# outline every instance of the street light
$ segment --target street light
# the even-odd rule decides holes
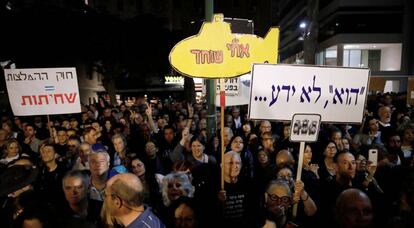
[[[309,28],[309,24],[307,20],[303,20],[305,21],[301,21],[299,25],[300,35],[298,38],[299,41],[303,41],[308,37],[310,33]]]

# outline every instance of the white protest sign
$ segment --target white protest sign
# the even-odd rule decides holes
[[[225,105],[228,106],[246,105],[249,104],[250,94],[250,92],[251,74],[249,73],[239,77],[233,78],[230,79],[238,79],[237,94],[233,93],[234,94],[229,94],[228,91],[225,92],[226,96],[226,100]],[[220,94],[218,90],[216,93],[215,105],[220,108]],[[219,87],[218,84],[217,87]]]
[[[36,68],[34,69],[5,69],[5,78],[10,102],[14,115],[19,116],[41,115],[52,114],[78,113],[81,112],[78,86],[76,70],[75,68]]]
[[[295,142],[313,142],[317,141],[318,136],[319,132],[321,117],[319,114],[295,114],[292,119],[290,133],[290,141]]]
[[[239,94],[240,88],[240,78],[238,77],[234,77],[236,78],[229,78],[224,80],[225,92],[226,96],[234,96]],[[220,86],[217,82],[216,84],[216,93],[219,94],[220,92]]]
[[[291,120],[293,115],[297,113],[310,113],[320,114],[323,122],[354,123],[361,123],[368,89],[369,69],[343,68],[333,67],[300,66],[277,64],[279,65],[261,64],[253,64],[251,91],[249,110],[249,119],[255,119],[278,120]]]

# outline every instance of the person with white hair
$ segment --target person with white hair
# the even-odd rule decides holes
[[[228,151],[224,156],[224,190],[219,191],[218,198],[221,209],[219,224],[225,227],[257,227],[259,215],[258,216],[259,208],[259,196],[250,180],[246,178],[239,178],[241,169],[243,164],[239,153],[232,151]]]
[[[88,164],[89,163],[91,175],[90,178],[90,199],[101,201],[103,201],[103,195],[106,187],[106,183],[108,179],[109,167],[110,161],[110,157],[108,153],[104,150],[100,150],[98,151],[94,151],[89,154]]]

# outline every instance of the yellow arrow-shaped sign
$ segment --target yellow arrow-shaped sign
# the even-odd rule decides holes
[[[279,28],[275,27],[270,29],[264,39],[255,35],[231,33],[230,24],[223,21],[224,17],[222,14],[215,14],[212,22],[204,22],[198,35],[189,37],[176,44],[171,51],[169,57],[170,63],[177,72],[190,77],[219,78],[227,78],[239,76],[250,72],[253,63],[277,63],[279,35]]]

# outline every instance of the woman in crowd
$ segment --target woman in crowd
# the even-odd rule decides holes
[[[240,154],[240,155],[242,159],[243,167],[241,171],[241,177],[253,179],[254,175],[254,162],[252,153],[251,153],[244,141],[245,141],[243,137],[238,135],[234,135],[230,140],[229,144],[227,147],[226,151],[234,151]]]
[[[406,161],[411,161],[413,156],[414,130],[414,125],[412,124],[408,124],[403,126],[402,127],[400,136],[401,138],[401,149],[403,153],[404,157]]]
[[[6,166],[13,161],[18,159],[21,155],[21,147],[17,140],[13,139],[9,139],[11,140],[8,140],[5,146],[5,150],[4,148],[2,159],[0,160],[0,164],[6,165]]]
[[[163,200],[164,206],[170,206],[172,202],[176,200],[181,196],[193,197],[194,193],[194,187],[191,183],[187,175],[182,173],[170,173],[163,178],[161,191]]]
[[[224,227],[255,227],[259,221],[259,196],[256,188],[248,178],[241,178],[242,160],[239,153],[234,151],[231,151],[224,154],[224,190],[219,191],[218,197],[219,201],[216,208],[221,208],[218,215],[219,217],[218,224]],[[243,211],[239,209],[243,207]]]
[[[173,227],[174,221],[170,218],[173,218],[174,209],[172,205],[176,201],[181,197],[184,196],[188,197],[193,198],[194,192],[194,187],[191,183],[187,175],[183,173],[170,173],[163,178],[162,184],[161,191],[164,207],[161,212],[161,216],[163,220],[167,227]]]
[[[321,182],[327,182],[333,179],[336,174],[335,164],[333,160],[334,157],[338,150],[336,143],[333,141],[329,141],[324,148],[323,156],[324,155],[322,162],[320,160],[318,174],[320,178]]]
[[[123,135],[119,134],[117,134],[112,137],[112,141],[111,139],[114,149],[115,154],[114,152],[112,159],[111,157],[112,164],[113,162],[112,166],[126,165],[128,163],[125,162],[127,158],[128,153],[127,150],[127,144],[126,139]]]
[[[291,209],[293,202],[293,194],[290,188],[286,182],[282,180],[277,180],[269,183],[264,195],[265,203],[264,202],[265,210],[265,223],[264,228],[270,228],[279,227],[283,228],[287,227],[286,224],[290,223]]]
[[[338,151],[343,151],[344,149],[343,145],[342,144],[342,133],[340,129],[335,126],[331,126],[329,130],[330,130],[330,134],[329,139],[330,140],[334,142],[335,142],[336,146]]]
[[[102,144],[108,145],[109,142],[111,142],[112,137],[114,134],[114,125],[112,121],[108,118],[107,118],[103,121],[104,125],[102,132],[101,132],[103,140]]]
[[[302,171],[301,180],[304,182],[306,191],[307,191],[313,196],[315,196],[318,188],[318,184],[319,176],[318,174],[319,166],[318,164],[312,164],[312,155],[313,155],[311,146],[306,144],[303,157]]]
[[[378,120],[373,117],[369,116],[365,118],[365,119],[363,127],[362,132],[355,135],[352,141],[353,147],[355,151],[360,151],[362,148],[371,146],[373,144],[382,144],[381,137],[381,132],[379,131],[379,127]]]
[[[198,213],[196,205],[192,198],[182,196],[172,205],[173,210],[173,214],[174,228],[196,228],[201,226],[202,224],[198,222]],[[205,227],[207,226],[202,226]]]
[[[276,168],[274,164],[272,164],[267,153],[263,150],[259,150],[257,154],[257,160],[255,168],[255,180],[259,185],[260,190],[263,191],[265,190],[266,186],[270,180],[274,179],[275,175],[275,170]]]
[[[158,184],[154,172],[153,174],[150,170],[146,170],[145,165],[142,160],[137,157],[133,157],[135,158],[132,158],[130,168],[131,166],[131,172],[137,176],[141,181],[143,186],[145,195],[147,196],[144,202],[152,206],[155,210],[155,211],[159,210],[160,207],[162,203],[160,200],[161,196]]]
[[[173,162],[180,160],[186,160],[190,162],[194,165],[205,164],[218,164],[214,156],[208,155],[204,153],[205,148],[205,144],[203,138],[198,136],[192,136],[189,132],[189,128],[185,127],[182,133],[182,138],[175,148],[171,157]],[[185,148],[188,141],[191,153],[185,152],[186,148]]]

